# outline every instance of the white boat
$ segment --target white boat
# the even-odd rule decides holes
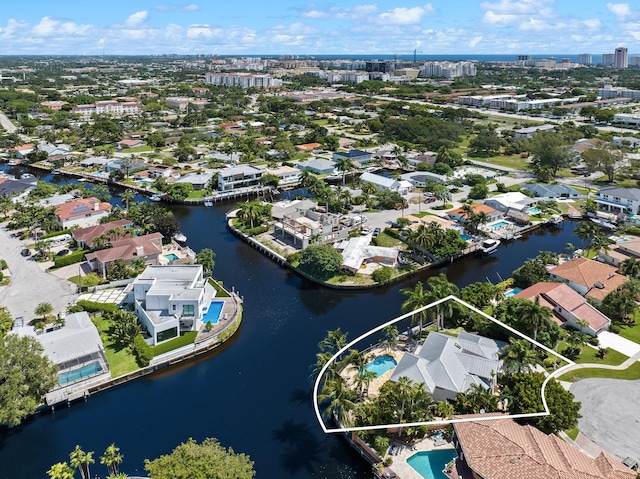
[[[600,226],[611,231],[613,231],[617,230],[617,226],[612,223],[609,222],[600,218],[590,218],[590,220],[599,226]]]
[[[560,215],[552,215],[548,220],[548,222],[549,224],[558,226],[559,225],[563,222],[563,217]]]
[[[209,200],[205,200],[204,202],[204,206],[207,207],[212,207],[213,205],[213,201]]]
[[[577,212],[572,212],[567,215],[570,219],[580,219],[584,216],[581,213]]]
[[[152,201],[157,202],[161,201],[161,196],[159,195],[155,194],[150,197],[151,202]]]
[[[500,240],[496,239],[489,238],[484,240],[480,243],[478,247],[478,251],[480,254],[484,254],[488,255],[494,253],[497,249],[500,244]]]
[[[183,234],[179,232],[180,233],[175,234],[173,237],[174,240],[179,243],[186,243],[187,239],[187,237]]]

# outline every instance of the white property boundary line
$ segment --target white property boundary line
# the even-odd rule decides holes
[[[451,295],[430,304],[395,318],[363,334],[347,344],[333,355],[320,371],[314,384],[313,399],[315,413],[319,423],[325,433],[336,433],[375,430],[398,427],[408,427],[440,425],[475,421],[492,420],[503,418],[510,418],[514,419],[521,418],[538,417],[550,415],[545,395],[546,384],[552,379],[562,374],[565,369],[575,364],[574,362],[517,330],[488,315],[455,296]],[[566,362],[567,364],[550,374],[544,381],[541,388],[541,397],[544,408],[544,412],[523,414],[505,415],[501,417],[492,416],[463,419],[456,419],[437,421],[354,427],[327,428],[323,420],[319,409],[318,392],[321,380],[328,367],[342,354],[354,345],[363,339],[381,330],[387,326],[392,325],[408,317],[434,307],[449,300],[453,300],[516,335],[528,341],[556,357]]]

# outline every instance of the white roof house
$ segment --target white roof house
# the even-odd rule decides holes
[[[485,204],[495,209],[502,211],[514,210],[522,212],[526,212],[530,205],[536,202],[536,200],[519,192],[508,192],[493,196],[485,200]]]
[[[417,353],[405,353],[393,372],[390,381],[397,381],[401,377],[407,377],[415,382],[424,384],[426,392],[436,401],[453,400],[458,392],[466,392],[473,383],[488,389],[492,388],[493,377],[498,373],[501,367],[501,361],[498,357],[500,348],[497,342],[488,338],[464,332],[459,333],[458,338],[435,332],[431,332]]]
[[[370,245],[371,235],[366,235],[348,239],[340,242],[334,246],[341,252],[343,257],[343,262],[340,268],[356,273],[364,263],[370,263],[374,262],[381,263],[392,267],[397,264],[399,251],[398,248],[382,247]]]
[[[203,269],[201,265],[181,265],[157,266],[148,266],[145,270],[131,285],[130,291],[133,296],[129,298],[134,304],[136,314],[151,337],[152,345],[177,337],[181,331],[197,331],[202,324],[202,318],[207,311],[215,294],[215,290],[203,276]]]
[[[398,180],[369,172],[365,172],[360,176],[361,181],[371,183],[376,186],[380,190],[388,190],[397,192],[401,194],[406,194],[413,189],[413,184],[407,180]]]

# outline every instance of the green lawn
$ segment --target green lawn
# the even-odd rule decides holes
[[[204,197],[206,192],[205,190],[194,190],[190,192],[187,198],[190,199],[199,199]]]
[[[111,327],[111,322],[106,320],[101,316],[91,318],[99,331],[104,345],[106,357],[108,362],[112,377],[117,377],[122,375],[140,369],[130,348],[122,348],[116,345],[110,338],[109,331]]]
[[[184,333],[179,337],[173,339],[162,343],[156,346],[152,347],[152,349],[154,356],[157,356],[193,343],[197,334],[197,331],[189,331]]]
[[[594,368],[579,369],[575,371],[571,371],[558,378],[560,380],[573,382],[587,378],[606,378],[628,380],[636,380],[640,379],[640,362],[635,362],[634,364],[625,370],[613,370]]]
[[[402,243],[400,240],[388,235],[383,231],[375,239],[375,245],[383,247],[393,247],[398,245]]]
[[[596,355],[598,351],[592,347],[585,345],[581,347],[582,351],[579,357],[574,360],[575,362],[580,364],[587,363],[609,365],[618,365],[624,362],[628,357],[621,353],[612,349],[609,349],[604,359],[600,359]],[[558,351],[562,354],[562,351],[567,347],[567,343],[561,342],[558,347]]]
[[[640,311],[636,311],[635,317],[636,323],[635,325],[620,325],[620,336],[640,344]]]
[[[579,429],[577,427],[575,428],[574,428],[567,430],[564,431],[570,439],[575,440],[577,437],[579,433]]]
[[[208,281],[210,285],[216,289],[216,296],[217,298],[224,297],[230,297],[230,295],[223,289],[222,284],[222,283],[212,279],[210,277]]]

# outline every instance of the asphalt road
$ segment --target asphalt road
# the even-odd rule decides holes
[[[631,381],[627,380],[603,379],[592,378],[580,380],[572,385],[570,390],[578,401],[582,402],[581,413],[582,417],[579,421],[579,430],[588,438],[603,449],[622,460],[626,457],[631,457],[640,461],[640,408],[636,402],[640,394],[640,380]]]
[[[27,321],[35,318],[34,310],[39,303],[48,302],[52,304],[54,313],[64,310],[69,305],[75,302],[76,296],[76,286],[65,280],[54,276],[41,270],[38,264],[30,257],[21,257],[20,252],[24,245],[19,239],[12,237],[3,225],[0,229],[0,257],[6,260],[11,274],[11,281],[9,285],[0,288],[0,305],[8,308],[14,319],[21,316]]]

